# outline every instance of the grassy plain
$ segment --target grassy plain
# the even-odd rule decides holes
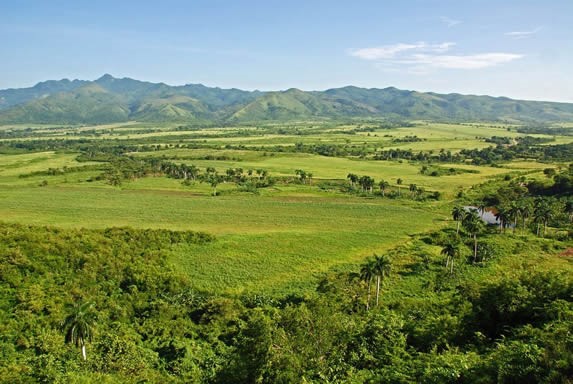
[[[180,245],[170,253],[170,260],[192,280],[197,289],[219,292],[295,292],[311,287],[316,275],[329,270],[351,268],[374,252],[382,252],[407,240],[410,235],[427,231],[447,224],[450,201],[457,192],[507,173],[539,174],[546,164],[520,161],[498,167],[446,164],[440,166],[466,169],[476,172],[437,177],[421,175],[419,163],[368,160],[354,157],[328,157],[311,154],[254,151],[253,146],[293,146],[297,143],[350,145],[381,149],[396,147],[438,151],[490,146],[482,138],[494,136],[520,136],[515,130],[497,126],[449,124],[424,124],[407,128],[375,129],[370,132],[354,132],[356,124],[330,125],[296,123],[285,125],[286,132],[278,133],[279,125],[220,128],[192,128],[134,123],[99,127],[41,127],[32,135],[17,140],[83,138],[110,145],[121,141],[135,145],[162,145],[162,151],[134,152],[134,156],[157,157],[178,163],[193,164],[203,169],[212,165],[223,175],[227,168],[265,169],[273,176],[293,176],[297,168],[313,173],[313,185],[281,184],[261,190],[259,195],[238,191],[232,182],[219,185],[220,196],[212,197],[210,186],[198,183],[186,187],[178,180],[162,177],[144,177],[115,188],[102,181],[90,181],[102,171],[86,170],[56,175],[32,174],[53,168],[74,167],[98,164],[75,161],[79,151],[41,151],[18,154],[0,154],[0,221],[71,227],[101,228],[115,226],[204,231],[216,235],[216,241],[207,245]],[[397,178],[403,179],[402,191],[407,197],[408,184],[413,183],[430,191],[440,191],[444,197],[441,201],[416,202],[407,198],[397,199],[363,197],[321,188],[323,181],[345,180],[348,173],[373,176],[376,180],[386,179],[395,189]],[[426,140],[412,143],[395,142],[407,136],[416,136]],[[196,149],[174,148],[178,143],[210,146]],[[244,145],[243,149],[225,149],[226,144]],[[225,160],[206,160],[207,155],[219,156]],[[573,138],[564,136],[556,139],[567,142]],[[8,127],[20,131],[24,127]]]

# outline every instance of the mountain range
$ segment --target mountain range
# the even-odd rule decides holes
[[[97,124],[133,121],[161,122],[165,121],[190,122],[213,121],[224,123],[237,123],[276,120],[280,121],[314,119],[378,118],[471,121],[573,121],[573,104],[567,103],[516,100],[500,97],[429,93],[401,90],[391,87],[380,89],[373,88],[369,89],[350,86],[322,91],[304,91],[293,88],[283,91],[264,92],[235,89],[224,89],[196,84],[170,86],[163,83],[154,83],[125,78],[120,79],[107,74],[94,81],[62,79],[46,81],[29,88],[0,90],[0,124],[17,123],[84,124]]]

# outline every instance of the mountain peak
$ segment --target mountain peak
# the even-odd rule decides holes
[[[108,82],[116,80],[113,76],[107,73],[105,74],[96,80],[94,81],[97,82]]]

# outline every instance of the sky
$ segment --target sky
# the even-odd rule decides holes
[[[395,87],[405,89],[443,93],[484,94],[524,99],[573,102],[573,0],[355,0],[351,1],[329,0],[211,0],[111,1],[8,0],[0,2],[0,89],[27,87],[41,81],[64,78],[92,80],[106,74],[174,85],[196,83],[227,88],[278,90],[295,87],[305,90],[321,90],[349,85],[371,88]]]

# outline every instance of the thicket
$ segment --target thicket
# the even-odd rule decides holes
[[[444,268],[446,258],[433,250],[453,233],[449,228],[396,249],[387,259],[392,265],[381,284],[379,304],[366,309],[369,287],[361,272],[329,273],[319,280],[314,293],[276,297],[248,293],[237,296],[216,296],[194,290],[193,282],[166,261],[171,246],[183,242],[203,243],[217,240],[201,233],[117,228],[102,230],[69,230],[8,224],[0,224],[0,335],[0,381],[13,383],[48,382],[277,383],[308,382],[359,383],[363,382],[424,383],[568,383],[573,375],[573,280],[568,269],[541,270],[531,265],[543,251],[543,241],[510,236],[501,241],[494,229],[479,240],[495,251],[486,262],[474,263],[460,259],[453,274]],[[91,338],[86,341],[86,361],[74,343],[66,343],[68,319],[78,321],[78,307],[90,312]],[[520,269],[490,278],[508,259],[523,258]],[[554,252],[565,247],[565,243],[553,242]]]

